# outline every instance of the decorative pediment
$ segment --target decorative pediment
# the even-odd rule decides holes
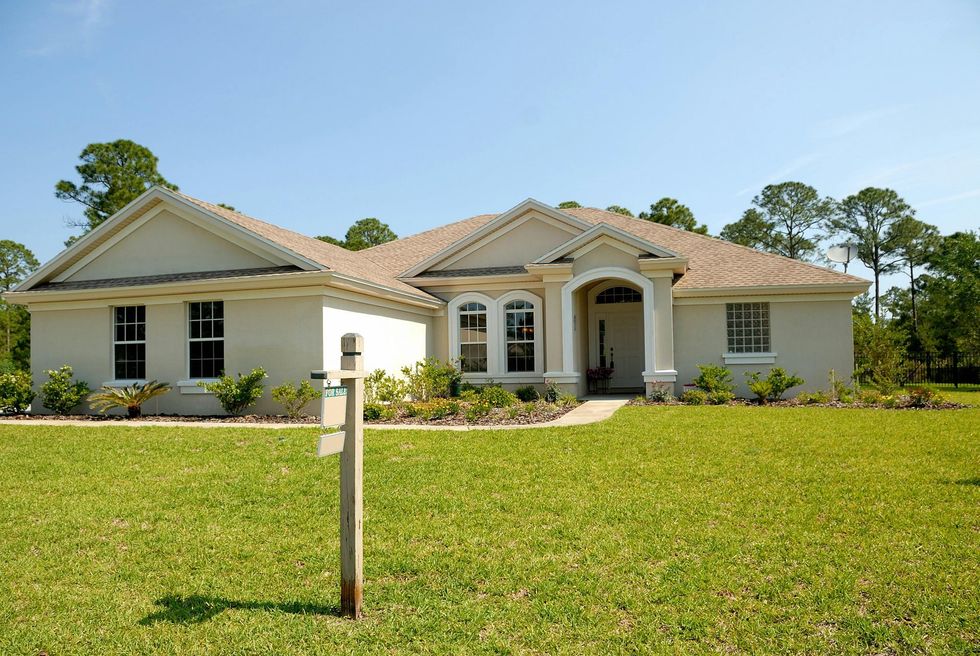
[[[639,258],[681,258],[678,254],[606,223],[599,223],[565,242],[530,263],[535,265],[554,264],[567,259],[575,259],[601,246],[610,246]]]
[[[490,266],[521,266],[537,258],[544,250],[549,250],[590,229],[591,224],[533,199],[527,199],[510,210],[499,215],[487,224],[441,250],[403,273],[400,277],[407,278],[417,277],[424,273],[443,270],[472,269]]]
[[[304,271],[323,270],[323,266],[271,242],[187,200],[182,195],[154,186],[57,256],[22,283],[16,291],[26,291],[43,284],[57,284],[130,278],[136,276],[162,276],[217,271],[261,270],[278,267],[292,267]]]

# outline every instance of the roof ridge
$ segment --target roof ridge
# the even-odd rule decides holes
[[[697,233],[673,226],[631,216],[624,215],[599,208],[592,207],[570,208],[573,209],[587,209],[618,217],[654,224],[662,228],[673,230],[693,237],[711,240],[729,247],[745,250],[771,258],[804,265],[820,271],[832,273],[850,278],[856,282],[868,282],[854,275],[842,272],[832,268],[766,251],[729,241],[713,235]]]

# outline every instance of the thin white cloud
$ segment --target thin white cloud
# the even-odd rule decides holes
[[[980,197],[980,188],[975,189],[947,196],[936,198],[917,204],[916,207],[920,208],[933,206],[967,199]]]
[[[79,47],[87,49],[92,46],[104,23],[109,0],[75,0],[71,2],[57,2],[49,6],[42,34],[38,38],[38,45],[25,49],[25,54],[36,56],[49,56]]]
[[[831,118],[820,122],[816,127],[817,136],[829,139],[838,139],[856,132],[887,117],[898,113],[904,108],[900,104]]]
[[[820,157],[820,153],[815,152],[797,158],[781,169],[773,173],[760,183],[747,187],[736,192],[736,198],[741,196],[759,191],[765,186],[779,182],[785,181],[792,174],[806,167]]]

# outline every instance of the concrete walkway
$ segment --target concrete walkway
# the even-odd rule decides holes
[[[628,402],[629,398],[595,397],[586,400],[579,406],[555,420],[534,424],[492,425],[463,425],[365,424],[365,428],[372,430],[432,430],[455,431],[484,430],[512,430],[584,425],[601,421],[611,417],[614,412]],[[39,418],[22,420],[8,419],[0,419],[0,425],[9,425],[80,426],[93,428],[112,427],[181,427],[204,428],[251,428],[272,429],[319,428],[319,424],[248,423],[212,421],[182,421],[108,420],[104,421],[64,420]]]

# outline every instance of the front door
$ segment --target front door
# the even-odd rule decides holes
[[[597,366],[614,369],[610,382],[610,391],[629,391],[643,388],[644,346],[641,304],[631,304],[618,306],[616,310],[596,312],[595,319]]]

